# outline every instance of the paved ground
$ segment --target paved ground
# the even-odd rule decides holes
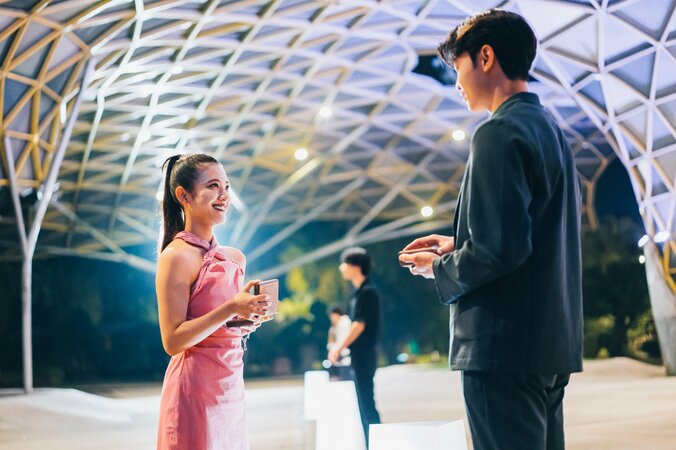
[[[160,385],[83,386],[88,391],[60,389],[39,389],[29,396],[6,393],[0,396],[0,449],[23,450],[47,449],[56,450],[153,449],[154,445]],[[665,377],[663,369],[622,358],[609,360],[586,362],[584,374],[574,375],[566,395],[565,410],[567,449],[595,449],[659,450],[676,449],[676,377]],[[459,376],[444,369],[412,365],[379,368],[376,378],[376,397],[384,422],[396,422],[464,419]],[[300,450],[312,447],[312,429],[303,420],[303,392],[302,379],[247,381],[248,416],[252,450]]]

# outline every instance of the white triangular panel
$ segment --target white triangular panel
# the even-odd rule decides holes
[[[615,14],[636,27],[648,33],[654,38],[660,39],[665,23],[669,20],[669,15],[673,10],[673,2],[670,0],[643,0],[641,1],[625,1],[624,4]]]
[[[609,109],[617,114],[625,111],[630,108],[634,107],[641,104],[644,98],[625,82],[616,78],[615,76],[610,74],[611,75],[604,75],[601,81],[604,91],[606,101]]]
[[[563,3],[555,5],[555,14],[553,9],[554,5],[548,2],[544,2],[540,0],[526,0],[518,2],[518,9],[531,25],[539,39],[545,39],[551,36],[550,34],[574,22],[584,16],[590,14],[590,9],[584,6],[567,3]]]
[[[658,50],[656,58],[655,75],[655,86],[656,98],[658,98],[676,93],[676,59],[664,50]]]
[[[614,16],[610,15],[605,17],[604,30],[604,58],[606,63],[619,57],[626,54],[631,50],[641,46],[645,46],[645,39],[636,29],[628,25]]]
[[[595,16],[586,19],[566,30],[551,37],[548,42],[548,46],[564,53],[573,55],[591,65],[596,65],[598,60],[598,54],[599,50],[598,43],[598,20]]]

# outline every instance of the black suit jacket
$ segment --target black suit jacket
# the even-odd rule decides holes
[[[571,373],[582,370],[582,304],[580,238],[580,191],[574,159],[563,133],[549,113],[543,108],[534,93],[519,93],[509,98],[475,132],[456,210],[454,231],[456,250],[437,259],[434,265],[435,282],[442,302],[451,306],[450,330],[451,334],[450,364],[452,369],[547,374]]]

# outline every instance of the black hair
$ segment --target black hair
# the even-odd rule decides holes
[[[205,154],[190,154],[188,155],[174,155],[166,159],[161,168],[165,171],[164,180],[164,189],[161,207],[162,211],[163,225],[163,231],[160,241],[160,253],[173,240],[177,233],[183,230],[185,226],[185,220],[183,208],[176,197],[176,187],[181,186],[189,192],[193,192],[195,182],[198,178],[201,164],[219,163],[216,159],[209,155]]]
[[[446,39],[438,45],[437,52],[444,61],[451,66],[456,58],[467,52],[474,64],[476,64],[476,57],[483,45],[489,45],[493,48],[495,56],[507,78],[511,80],[528,80],[530,69],[536,54],[537,40],[533,31],[523,17],[515,13],[496,9],[491,9],[467,18],[459,25],[453,29]]]
[[[341,262],[352,265],[359,266],[363,275],[368,276],[370,270],[371,264],[371,259],[367,252],[364,248],[358,247],[352,247],[347,249],[342,252],[340,258]]]
[[[344,310],[339,306],[335,306],[331,308],[329,312],[330,314],[335,313],[341,316],[346,314],[345,313]]]

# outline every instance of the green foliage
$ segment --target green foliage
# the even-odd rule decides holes
[[[308,284],[301,268],[297,267],[290,270],[287,274],[285,278],[287,290],[291,292],[291,296],[281,299],[276,320],[283,323],[300,318],[311,320],[310,308],[313,301],[313,296],[308,290]]]
[[[642,234],[640,227],[628,219],[610,219],[601,223],[597,230],[586,230],[583,235],[583,277],[585,332],[585,356],[596,357],[602,349],[606,350],[609,356],[637,356],[635,345],[630,347],[630,341],[645,341],[646,333],[640,329],[650,317],[650,305],[644,266],[638,260],[641,252],[636,243]]]

